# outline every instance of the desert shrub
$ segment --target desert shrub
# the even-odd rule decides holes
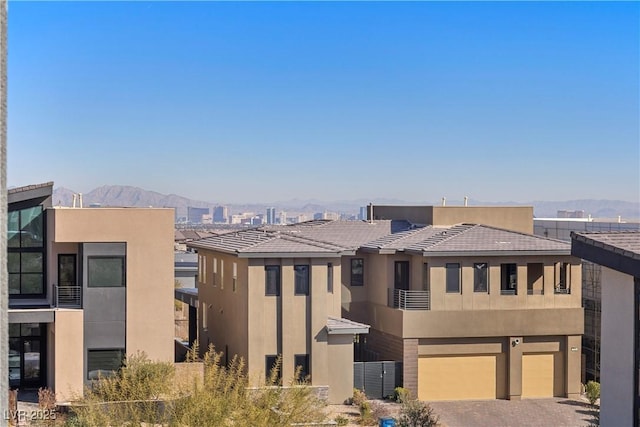
[[[394,390],[394,400],[399,403],[403,403],[409,400],[410,398],[410,391],[402,387],[396,387]]]
[[[355,388],[353,390],[352,404],[359,407],[361,406],[361,404],[367,400],[367,396],[366,395],[362,390]]]
[[[371,425],[375,425],[375,419],[373,415],[371,402],[364,400],[359,406],[360,416],[359,421],[360,425],[364,425],[366,426]]]
[[[326,416],[324,412],[325,402],[319,399],[310,387],[301,384],[298,377],[292,379],[289,387],[277,387],[278,376],[276,371],[258,387],[249,387],[244,361],[235,356],[226,367],[221,364],[222,355],[210,347],[203,359],[204,375],[202,382],[196,381],[175,386],[173,365],[169,363],[152,362],[140,356],[128,359],[122,369],[115,376],[98,379],[92,389],[88,389],[73,409],[74,415],[68,419],[75,426],[141,425],[186,426],[208,426],[212,425],[246,427],[284,426],[292,423],[319,422],[324,420]]]
[[[596,406],[595,405],[600,396],[600,384],[595,381],[589,381],[585,386],[585,393],[587,398],[592,406]]]
[[[397,427],[429,427],[436,426],[440,418],[434,414],[432,408],[426,403],[415,400],[409,400],[403,404],[400,412],[400,416],[397,423]]]
[[[344,426],[348,425],[349,421],[350,420],[346,417],[342,415],[337,415],[334,420],[338,426]]]

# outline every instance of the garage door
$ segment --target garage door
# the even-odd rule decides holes
[[[548,353],[546,354],[524,354],[522,357],[522,397],[553,397],[554,393],[554,353]]]
[[[496,399],[496,383],[497,355],[470,356],[423,357],[418,359],[418,399],[431,401],[438,400],[489,399]]]

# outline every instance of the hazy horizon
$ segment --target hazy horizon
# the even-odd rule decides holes
[[[535,201],[604,199],[640,202],[640,3],[553,2],[329,3],[281,2],[12,2],[9,9],[8,42],[8,186],[50,181],[83,193],[116,181],[164,194],[178,194],[197,200],[220,200],[230,203],[308,199],[328,201],[384,198],[417,201],[462,200],[464,196],[483,201]]]

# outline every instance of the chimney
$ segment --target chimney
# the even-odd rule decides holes
[[[446,206],[446,197],[442,197],[442,205],[443,207]]]
[[[369,223],[372,223],[373,221],[373,205],[371,201],[369,204]]]
[[[78,193],[79,203],[79,207],[82,208],[83,208],[83,200],[82,193]]]
[[[468,198],[466,195],[464,198],[464,206],[467,207],[468,205]]]
[[[72,207],[75,208],[76,208],[76,206],[77,194],[73,193],[72,198]]]

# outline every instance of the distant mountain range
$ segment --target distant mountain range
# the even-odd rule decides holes
[[[177,216],[186,216],[188,206],[213,208],[220,203],[195,200],[175,194],[167,195],[130,186],[106,185],[83,194],[83,205],[87,207],[92,204],[99,204],[103,206],[168,207],[177,208]],[[469,205],[533,205],[535,217],[555,217],[558,210],[583,210],[595,218],[611,218],[640,219],[640,203],[615,200],[604,200],[584,199],[586,200],[514,202],[489,202],[469,200]],[[371,202],[375,204],[420,205],[439,205],[441,202],[409,202],[401,200],[380,198],[369,200],[362,199],[354,200],[329,201],[295,199],[286,201],[278,201],[267,204],[258,203],[236,204],[228,204],[229,214],[243,212],[264,213],[267,206],[274,206],[278,211],[285,210],[289,216],[300,213],[309,214],[326,211],[353,214],[357,214],[361,206],[365,206]],[[75,191],[62,187],[54,188],[52,200],[54,206],[71,206]],[[463,205],[462,201],[448,200],[447,205]]]

